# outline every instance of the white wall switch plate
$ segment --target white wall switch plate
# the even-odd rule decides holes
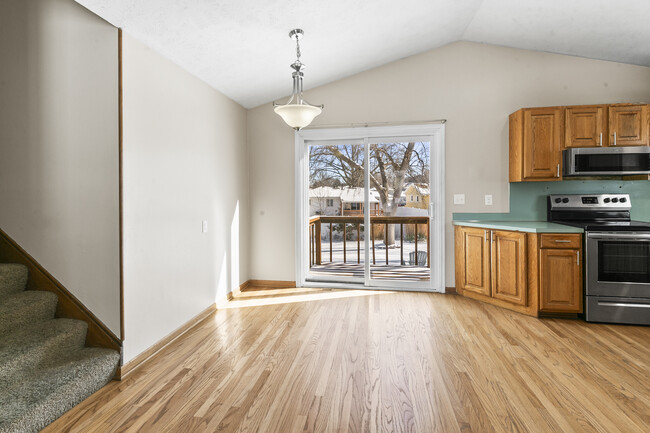
[[[465,195],[463,194],[454,194],[454,204],[459,205],[464,205],[465,203]]]
[[[208,222],[207,220],[203,220],[202,223],[202,231],[203,233],[207,233],[208,231]]]
[[[485,205],[489,206],[493,205],[493,196],[489,194],[487,195],[485,195]]]

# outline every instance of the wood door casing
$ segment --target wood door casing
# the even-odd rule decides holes
[[[544,311],[555,312],[578,313],[582,312],[582,279],[580,262],[579,249],[541,249],[540,260],[539,286],[540,310]]]
[[[492,234],[491,247],[491,273],[492,279],[491,289],[493,298],[509,302],[513,304],[524,306],[527,305],[527,266],[526,243],[526,234],[521,232],[499,231],[495,230]]]
[[[648,105],[611,105],[608,110],[609,124],[609,146],[644,146],[649,144],[648,139]]]
[[[606,111],[604,106],[601,105],[597,106],[583,106],[567,107],[565,111],[565,133],[564,148],[579,147],[597,147],[606,145],[607,137],[607,131],[604,129],[606,125],[605,118]]]
[[[549,108],[524,109],[523,152],[523,180],[560,180],[561,141],[563,129],[562,108],[553,107]]]
[[[489,258],[490,254],[486,237],[487,230],[483,229],[462,227],[463,258],[462,289],[485,295],[490,297]]]

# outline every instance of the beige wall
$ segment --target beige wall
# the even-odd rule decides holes
[[[0,8],[0,226],[91,310],[118,336],[120,331],[119,298],[118,157],[118,111],[117,29],[70,0],[2,0]]]
[[[508,159],[508,114],[522,107],[640,101],[650,101],[650,68],[472,43],[460,42],[395,62],[306,92],[307,99],[313,103],[325,103],[326,109],[312,126],[347,123],[416,121],[446,118],[446,285],[453,286],[453,239],[451,216],[453,212],[507,212],[509,208]],[[251,279],[294,280],[294,154],[293,133],[267,104],[248,111],[248,140],[250,148],[251,228],[251,248],[250,259]],[[466,194],[466,206],[453,205],[453,196],[456,192]],[[493,194],[493,206],[484,206],[484,194]]]
[[[127,362],[215,302],[248,278],[248,171],[246,137],[246,111],[237,104],[131,37],[125,34],[123,43],[124,111],[124,212],[125,330],[124,355]],[[208,220],[208,233],[202,233],[202,220]]]

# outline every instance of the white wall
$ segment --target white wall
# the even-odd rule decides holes
[[[452,212],[509,212],[508,157],[508,114],[522,107],[643,101],[650,101],[650,68],[465,42],[458,42],[350,77],[306,92],[307,99],[313,103],[325,103],[325,110],[312,125],[413,121],[446,119],[446,285],[453,286],[453,235],[451,219]],[[294,156],[293,133],[272,110],[270,103],[248,111],[248,140],[250,149],[251,227],[252,247],[250,257],[251,279],[294,280]],[[465,193],[466,206],[453,205],[453,193]],[[493,206],[484,206],[484,194],[493,194]]]
[[[119,337],[120,330],[119,291],[118,135],[118,97],[117,32],[115,28],[71,0],[1,0],[0,5],[0,226],[82,302]]]
[[[124,143],[123,148],[124,222],[125,324],[124,359],[127,362],[204,310],[248,278],[248,171],[246,137],[246,110],[125,33],[123,44]],[[208,220],[208,233],[201,232],[202,220]]]

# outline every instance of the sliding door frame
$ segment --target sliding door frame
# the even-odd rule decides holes
[[[296,229],[295,250],[296,286],[366,289],[376,289],[445,292],[445,245],[444,238],[445,206],[444,182],[445,138],[445,123],[431,123],[429,124],[343,128],[307,129],[295,132],[295,213]],[[423,283],[403,281],[381,281],[370,278],[369,242],[364,241],[365,257],[365,273],[364,284],[345,282],[322,282],[308,281],[307,259],[309,234],[308,229],[309,214],[308,199],[305,193],[309,180],[309,145],[332,140],[348,140],[358,142],[364,140],[364,161],[366,182],[369,186],[369,141],[388,138],[392,140],[414,138],[430,141],[430,217],[431,221],[429,233],[431,241],[430,285],[424,287]],[[364,206],[364,222],[367,228],[370,223],[370,212],[368,206]],[[368,203],[369,187],[365,187],[365,202]]]

